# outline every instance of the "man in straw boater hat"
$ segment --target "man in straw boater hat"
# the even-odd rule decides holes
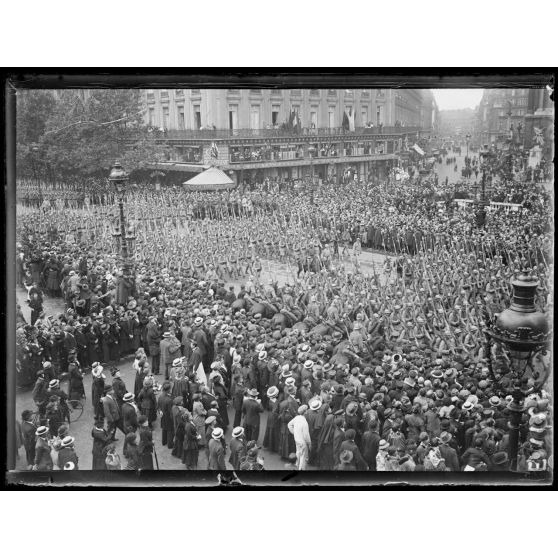
[[[123,429],[125,433],[136,432],[138,428],[138,417],[140,414],[139,410],[135,402],[135,398],[134,394],[127,392],[123,399],[122,413]]]
[[[32,469],[35,471],[47,471],[53,469],[53,463],[51,455],[51,447],[49,443],[48,436],[49,430],[47,426],[39,426],[35,433],[36,438],[35,451],[35,457]]]
[[[224,440],[224,434],[222,428],[215,428],[212,433],[208,444],[209,456],[209,464],[208,466],[210,470],[226,470],[225,453],[226,446]]]
[[[239,426],[233,429],[232,436],[230,443],[230,453],[229,462],[234,470],[238,470],[240,468],[240,464],[246,455],[247,447],[247,441],[245,437],[245,429]]]
[[[61,443],[61,447],[58,452],[58,467],[63,470],[67,463],[72,462],[76,470],[78,469],[78,457],[75,451],[75,445],[74,447],[75,440],[73,436],[67,436],[62,439]]]

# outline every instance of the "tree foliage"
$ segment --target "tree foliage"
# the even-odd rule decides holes
[[[163,149],[155,143],[143,121],[143,108],[139,90],[98,89],[80,90],[68,90],[50,91],[28,90],[18,93],[17,116],[17,146],[18,170],[25,174],[33,174],[52,179],[62,179],[106,176],[115,159],[119,159],[128,171],[138,169],[159,158]]]

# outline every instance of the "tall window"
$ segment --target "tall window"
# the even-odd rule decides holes
[[[335,107],[331,106],[328,109],[328,124],[329,128],[334,128],[335,126]]]
[[[367,123],[368,121],[368,107],[361,107],[361,124],[363,125]]]
[[[303,117],[300,105],[296,104],[291,106],[295,114],[299,115],[298,116],[301,120],[300,124],[302,127],[302,117]]]
[[[376,112],[376,116],[377,124],[378,125],[383,123],[383,106],[379,105],[381,106],[377,106]]]
[[[251,106],[250,115],[250,128],[254,130],[259,129],[260,127],[260,106],[258,105],[253,105]]]
[[[184,106],[178,106],[178,127],[181,131],[185,129],[185,115]]]
[[[163,125],[162,123],[163,128],[168,129],[169,125],[169,108],[168,106],[164,106],[162,110],[163,112]]]
[[[364,125],[365,124],[368,122],[368,107],[360,107],[360,123]]]
[[[312,107],[310,114],[310,123],[312,128],[318,128],[318,116],[317,107]]]
[[[229,130],[237,130],[238,128],[238,105],[229,105]]]
[[[150,107],[149,109],[148,116],[148,122],[150,126],[154,126],[155,124],[155,109],[154,107]]]
[[[194,119],[195,129],[199,130],[200,129],[202,125],[201,114],[201,109],[200,105],[194,105]]]
[[[280,105],[272,105],[271,120],[272,125],[275,125],[279,123],[279,121]]]

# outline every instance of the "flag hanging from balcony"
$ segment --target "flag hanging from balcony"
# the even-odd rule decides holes
[[[215,142],[212,142],[211,147],[211,157],[217,159],[219,155],[217,146]]]
[[[344,111],[343,116],[342,125],[342,129],[348,131],[349,131],[350,124],[349,123],[349,119],[346,111]]]
[[[348,118],[349,122],[349,131],[355,132],[355,114],[353,111],[352,106],[349,110]]]
[[[300,116],[297,110],[296,117],[296,122],[295,129],[295,133],[300,134],[301,132],[301,128],[302,126]]]
[[[287,125],[287,130],[290,132],[294,131],[293,130],[293,123],[295,115],[294,111],[291,109],[289,116],[289,119]]]

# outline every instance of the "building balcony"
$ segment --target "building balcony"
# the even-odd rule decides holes
[[[297,147],[287,151],[279,151],[271,148],[263,149],[255,149],[249,153],[246,151],[242,153],[231,151],[229,155],[229,162],[235,164],[277,161],[299,161],[310,164],[320,164],[325,160],[349,157],[366,157],[386,154],[378,152],[370,145],[363,147],[348,144],[345,146],[335,145],[328,148],[324,147],[315,151],[314,155],[310,156],[309,152],[306,146],[300,145]]]
[[[165,132],[159,132],[163,138],[183,140],[241,139],[294,138],[304,137],[309,139],[321,136],[334,137],[344,137],[348,139],[358,136],[373,136],[406,135],[422,131],[422,128],[415,126],[384,126],[380,129],[377,125],[372,128],[357,127],[353,133],[340,127],[330,128],[302,128],[299,133],[279,128],[265,129],[251,129],[221,130],[217,129],[195,130],[169,130]]]
[[[231,153],[229,159],[230,169],[254,169],[280,167],[301,166],[305,166],[351,162],[374,161],[390,160],[397,159],[398,154],[394,153],[375,153],[363,154],[355,152],[348,154],[343,150],[322,156],[310,157],[299,152],[294,151],[270,152],[259,154],[252,154],[248,156],[242,156]]]

